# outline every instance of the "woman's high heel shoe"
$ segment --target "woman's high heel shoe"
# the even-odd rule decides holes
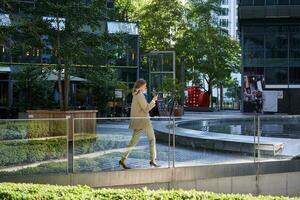
[[[132,169],[126,165],[123,160],[119,160],[119,165],[121,166],[125,169]]]
[[[149,162],[150,166],[157,167],[162,167],[159,165],[154,161],[150,161],[150,164]]]

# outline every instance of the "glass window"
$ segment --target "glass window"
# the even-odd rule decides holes
[[[221,27],[228,27],[228,19],[220,19],[219,24]]]
[[[223,16],[228,16],[229,12],[229,9],[227,8],[222,8],[221,11],[220,15]]]
[[[246,26],[241,28],[243,28],[242,32],[243,31],[245,34],[248,33],[258,34],[261,33],[261,35],[264,31],[264,27],[262,26]]]
[[[137,64],[137,58],[138,54],[137,56],[138,42],[138,38],[134,36],[130,36],[128,39],[128,54],[127,52],[128,56],[129,62],[128,64],[132,66],[136,66]]]
[[[289,32],[293,33],[294,32],[300,32],[300,26],[289,26]]]
[[[300,84],[300,67],[291,67],[289,71],[290,79],[290,83],[293,84]]]
[[[266,84],[287,84],[288,80],[288,68],[286,67],[270,67],[266,68],[265,72]]]
[[[253,5],[253,0],[240,0],[240,4],[243,5]]]
[[[290,5],[289,0],[278,0],[278,5],[289,5],[289,3]]]
[[[265,35],[266,41],[266,58],[287,58],[288,56],[288,27],[286,26],[271,26],[266,28],[266,37]]]
[[[247,75],[264,75],[264,67],[245,67],[244,70],[244,74]]]
[[[290,50],[289,48],[290,56],[290,66],[299,66],[300,64],[300,33],[292,33],[291,31],[290,36]]]
[[[300,58],[300,33],[291,33],[290,36],[290,58]]]
[[[107,25],[108,33],[127,33],[133,35],[137,35],[139,34],[138,30],[138,26],[137,23],[133,23],[127,22],[129,23],[123,22],[107,22]]]
[[[223,5],[228,5],[228,0],[222,0],[221,3]]]
[[[265,3],[265,1],[263,0],[254,0],[254,5],[264,5]]]
[[[277,4],[277,0],[266,0],[266,5],[276,5]]]
[[[300,0],[289,0],[291,1],[291,5],[300,5]]]
[[[58,18],[50,16],[45,16],[41,18],[46,22],[50,24],[51,28],[55,29],[56,30],[65,30],[65,20],[66,22],[65,18]]]
[[[263,59],[264,57],[264,35],[260,34],[246,34],[248,35],[244,35],[244,59],[246,60],[259,59]]]

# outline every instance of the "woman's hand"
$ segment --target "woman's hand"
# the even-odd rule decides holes
[[[158,95],[155,95],[152,100],[153,102],[154,100],[154,102],[158,100]]]

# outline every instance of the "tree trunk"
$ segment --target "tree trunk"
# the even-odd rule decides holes
[[[64,101],[63,96],[62,85],[62,81],[61,77],[62,71],[60,68],[58,71],[58,86],[59,96],[60,110],[63,110],[63,104],[64,106],[63,101]],[[60,59],[59,60],[60,62]]]
[[[209,98],[210,106],[208,106],[212,109],[213,108],[212,95],[212,86],[210,80],[208,83],[208,90]]]
[[[223,110],[223,103],[224,99],[223,90],[223,86],[224,85],[220,84],[220,110]]]
[[[185,81],[185,58],[181,58],[181,69],[180,76],[180,80],[182,87],[180,88],[181,92],[180,90],[181,95],[180,102],[181,106],[184,106],[185,94],[184,95]]]
[[[69,96],[70,81],[69,76],[69,68],[70,67],[66,66],[64,68],[64,105],[63,107],[65,111],[68,110]]]
[[[58,70],[58,84],[59,98],[60,110],[64,110],[64,101],[63,97],[62,82],[62,70],[61,63],[62,65],[61,61],[62,59],[60,53],[60,31],[57,31],[57,39],[56,37],[57,41],[56,40],[57,44],[57,51],[58,65],[59,69]],[[56,24],[58,28],[59,26],[59,18],[57,13],[56,18]]]

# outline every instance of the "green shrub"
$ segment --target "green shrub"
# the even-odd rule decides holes
[[[27,134],[27,138],[36,138],[50,136],[48,135],[49,129],[49,121],[45,121],[47,120],[43,121],[29,121],[28,123]]]
[[[51,136],[63,136],[67,135],[67,125],[66,121],[62,120],[52,120],[54,121],[49,121],[49,130],[48,135]]]
[[[37,140],[39,139],[32,140],[4,141],[0,141],[0,152],[4,152],[0,154],[0,166],[11,166],[21,164],[25,164],[48,160],[51,159],[61,159],[67,157],[67,141],[65,136],[61,138],[51,138],[44,140]],[[83,134],[75,136],[75,142],[74,147],[75,155],[79,155],[117,148],[123,148],[127,146],[128,142],[128,138],[125,137],[115,138],[109,136],[105,136],[97,138],[94,134]]]
[[[74,172],[84,172],[105,171],[111,171],[115,168],[119,169],[118,161],[123,153],[119,152],[113,152],[91,158],[74,158]],[[66,172],[67,161],[62,161],[60,162],[53,162],[41,164],[35,167],[31,167],[22,169],[15,171],[10,172],[4,171],[0,172],[0,177],[10,177],[28,175],[40,175],[45,174],[62,173]],[[143,157],[140,156],[141,150],[133,150],[130,156],[132,158],[140,159],[138,158],[146,159],[149,153]]]
[[[26,124],[25,122],[17,121],[9,121],[11,122],[6,121],[2,121],[1,123],[0,121],[0,140],[20,139],[22,139],[26,138],[27,132],[26,128]]]
[[[0,140],[6,140],[32,138],[50,137],[53,136],[66,136],[67,134],[66,125],[66,121],[62,120],[49,120],[51,121],[45,120],[32,120],[28,121],[4,121],[0,122]]]
[[[299,199],[299,197],[291,198],[280,196],[253,196],[250,194],[246,195],[236,194],[220,194],[208,192],[203,192],[192,190],[187,191],[181,190],[172,190],[168,191],[164,190],[160,190],[154,191],[145,189],[93,189],[87,186],[60,186],[52,185],[30,184],[0,183],[0,199],[8,199],[12,200],[27,199],[41,199],[45,200],[52,199],[70,199],[75,200],[88,199],[111,200],[290,200],[294,200]]]
[[[28,122],[27,133],[27,138],[38,138],[42,137],[59,136],[66,136],[67,134],[67,129],[66,131],[67,126],[66,125],[66,121],[62,120],[49,120],[51,121],[45,120],[33,120],[35,121],[30,121]]]
[[[26,163],[32,163],[38,161],[48,160],[50,158],[54,158],[58,159],[62,158],[66,158],[67,154],[67,140],[62,138],[60,139],[35,140],[31,140],[27,141],[25,140],[19,141],[4,141],[0,142],[0,152],[2,152],[0,155],[0,166],[7,166]]]
[[[0,143],[0,152],[2,152],[0,155],[0,166],[9,166],[19,164],[23,164],[32,163],[40,161],[43,161],[51,159],[61,159],[67,157],[67,141],[65,137],[60,138],[52,138],[45,140],[34,140],[2,141]],[[78,140],[78,149],[89,149],[91,145],[95,142],[95,137],[87,136],[83,136],[75,139]],[[84,153],[86,151],[80,151]]]
[[[27,176],[37,175],[54,174],[63,174],[67,173],[67,162],[65,161],[61,161],[63,162],[53,162],[41,164],[36,167],[30,167],[22,169],[15,171],[9,171],[11,172],[4,171],[0,171],[0,177],[8,177]]]

